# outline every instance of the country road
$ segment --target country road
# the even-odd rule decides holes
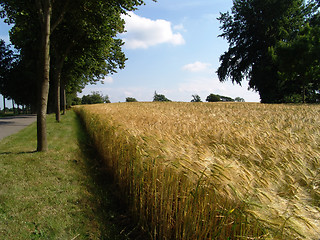
[[[18,132],[32,123],[36,121],[36,115],[23,115],[19,116],[14,116],[10,117],[0,118],[0,140],[8,136]]]

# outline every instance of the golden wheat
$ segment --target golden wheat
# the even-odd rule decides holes
[[[81,107],[76,109],[83,119],[99,151],[114,174],[134,212],[149,229],[154,239],[319,239],[320,230],[320,105],[270,105],[242,103],[117,103]]]

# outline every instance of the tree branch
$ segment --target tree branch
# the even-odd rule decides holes
[[[35,0],[35,3],[37,10],[38,15],[40,19],[41,24],[45,23],[44,22],[43,6],[42,5],[41,0]]]
[[[70,0],[66,0],[60,15],[57,20],[53,23],[51,29],[51,34],[55,29],[59,24],[60,24],[63,19],[65,14],[66,14],[68,6],[70,2]]]

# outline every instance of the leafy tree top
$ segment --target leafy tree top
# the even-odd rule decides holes
[[[238,97],[236,97],[235,100],[235,102],[245,102],[244,98]]]
[[[190,101],[193,102],[202,102],[200,96],[196,94],[191,96],[194,98]]]
[[[84,104],[91,104],[106,103],[110,103],[110,101],[108,95],[104,96],[98,92],[92,92],[92,93],[88,95],[84,95],[81,100],[81,103]]]
[[[169,102],[172,101],[168,99],[164,96],[166,95],[158,94],[156,91],[154,94],[153,101],[156,102]]]
[[[234,102],[235,100],[229,97],[219,95],[213,94],[211,93],[208,97],[207,95],[206,101],[209,102],[217,102],[221,101],[226,102]]]
[[[219,95],[211,94],[207,96],[206,101],[209,102],[217,102],[221,101],[220,96]]]
[[[225,81],[230,79],[233,83],[237,83],[241,85],[242,81],[246,79],[249,81],[249,87],[259,92],[260,96],[262,102],[272,102],[281,97],[280,84],[278,77],[278,66],[273,62],[268,50],[282,40],[286,41],[295,36],[299,29],[304,23],[306,17],[305,10],[304,0],[285,0],[281,1],[273,0],[234,0],[231,12],[222,13],[218,19],[221,24],[220,28],[223,33],[219,36],[226,39],[229,44],[229,49],[220,58],[220,66],[217,71],[220,81]]]
[[[137,99],[136,99],[132,97],[127,97],[126,100],[126,102],[138,102]]]

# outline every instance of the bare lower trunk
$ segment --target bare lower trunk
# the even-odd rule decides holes
[[[41,46],[39,60],[39,85],[38,98],[37,121],[37,151],[47,151],[48,149],[47,137],[46,128],[46,118],[48,97],[49,87],[49,80],[50,58],[49,52],[50,48],[50,31],[51,9],[51,3],[49,0],[43,2],[42,8],[40,13],[40,17],[42,17],[41,36],[42,37],[41,42]]]
[[[62,98],[63,102],[62,100],[63,104],[63,115],[67,114],[66,113],[66,94],[65,87],[63,84],[62,89]]]
[[[46,128],[46,124],[47,104],[48,98],[49,82],[43,81],[41,84],[39,94],[40,96],[38,109],[37,114],[37,151],[47,151],[48,149],[47,139]]]
[[[56,94],[56,97],[55,102],[56,100],[55,107],[56,121],[59,122],[60,122],[61,117],[60,116],[60,107],[61,109],[60,104],[60,81],[59,84],[58,82],[55,90]]]
[[[60,93],[61,89],[61,73],[63,65],[64,57],[58,58],[57,56],[55,63],[54,76],[53,75],[54,79],[53,78],[55,85],[55,107],[56,121],[59,122],[60,122],[61,116],[60,117],[61,105],[61,97]]]

